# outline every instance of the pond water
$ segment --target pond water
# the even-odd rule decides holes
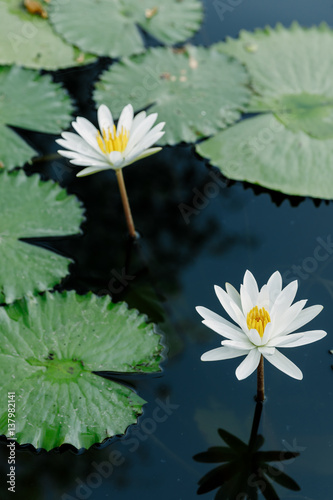
[[[82,236],[39,242],[73,258],[70,275],[59,288],[77,290],[80,294],[91,290],[100,294],[111,293],[115,301],[124,300],[149,316],[163,333],[167,348],[162,373],[155,375],[122,377],[123,382],[135,388],[148,403],[136,426],[131,426],[124,436],[77,454],[68,447],[50,452],[35,452],[27,447],[17,451],[16,498],[40,500],[99,499],[191,500],[197,498],[198,480],[217,465],[200,462],[192,458],[213,446],[224,446],[217,429],[223,429],[248,444],[255,408],[256,374],[239,383],[234,375],[238,360],[210,363],[200,362],[201,353],[219,346],[220,337],[201,323],[194,306],[202,305],[222,314],[212,285],[228,281],[238,288],[246,269],[251,269],[261,286],[275,270],[279,270],[287,282],[299,279],[298,299],[308,298],[308,305],[323,304],[324,310],[310,325],[310,329],[324,329],[329,333],[322,341],[286,353],[304,372],[304,381],[293,380],[270,365],[265,367],[266,400],[263,406],[259,432],[265,439],[262,449],[280,451],[282,459],[287,451],[300,455],[279,465],[281,470],[300,486],[299,492],[281,486],[283,474],[276,473],[276,497],[266,494],[267,498],[318,500],[330,500],[332,496],[333,450],[332,415],[333,409],[332,332],[333,266],[333,203],[287,196],[238,182],[216,183],[216,172],[194,154],[192,146],[165,148],[157,155],[124,170],[135,223],[142,236],[137,244],[130,248],[115,176],[112,170],[78,180],[64,159],[38,161],[25,170],[41,172],[43,178],[54,178],[82,200],[87,211]],[[223,18],[218,16],[213,2],[206,0],[205,22],[201,30],[193,39],[194,43],[207,45],[236,34],[242,29],[251,30],[280,22],[287,26],[294,20],[305,26],[326,22],[333,24],[333,4],[329,1],[224,1],[229,7]],[[91,98],[92,82],[109,63],[104,60],[87,69],[60,72],[55,78],[64,83],[78,103],[77,114],[95,120],[95,112]],[[56,151],[55,139],[39,134],[25,134],[46,156]],[[7,467],[7,444],[2,441],[0,450],[2,479]],[[241,500],[247,498],[241,490],[231,496],[221,493],[218,498]],[[196,208],[186,219],[178,206],[183,203]],[[318,244],[323,248],[324,261],[316,258]],[[3,483],[1,498],[11,498]],[[215,489],[201,498],[214,499]],[[123,283],[113,279],[121,274]]]

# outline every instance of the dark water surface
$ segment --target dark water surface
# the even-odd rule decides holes
[[[83,226],[84,236],[42,243],[72,256],[71,274],[60,287],[84,293],[89,290],[99,293],[111,292],[115,300],[125,300],[155,321],[164,333],[169,355],[163,364],[163,373],[156,376],[123,377],[148,402],[137,426],[129,427],[126,436],[77,455],[69,449],[37,454],[28,449],[17,450],[17,493],[11,495],[2,484],[1,499],[11,498],[40,500],[99,499],[191,500],[197,498],[198,480],[217,464],[199,463],[192,456],[223,443],[217,432],[220,427],[248,443],[254,411],[255,374],[240,383],[233,374],[240,360],[206,363],[199,361],[202,353],[219,345],[220,337],[203,325],[193,307],[203,305],[223,314],[213,290],[214,283],[223,286],[227,280],[238,287],[247,268],[251,270],[261,286],[277,268],[288,281],[299,278],[297,299],[308,298],[308,305],[320,303],[325,309],[310,325],[310,329],[325,329],[329,334],[321,342],[284,352],[304,371],[304,381],[293,380],[270,365],[266,367],[267,400],[264,405],[259,431],[265,440],[262,449],[298,452],[299,457],[280,463],[280,469],[298,483],[301,491],[292,491],[274,483],[279,499],[328,500],[333,499],[333,398],[333,357],[328,351],[333,348],[332,322],[333,276],[333,204],[308,199],[288,197],[237,182],[218,188],[214,197],[207,196],[202,208],[186,222],[179,209],[179,203],[193,204],[196,189],[203,194],[212,180],[212,170],[194,154],[192,147],[166,148],[158,155],[125,169],[124,173],[136,224],[143,236],[134,248],[128,248],[125,224],[114,173],[110,171],[78,180],[64,159],[35,162],[26,172],[40,171],[44,178],[53,177],[84,202],[87,219]],[[205,23],[193,42],[207,45],[238,33],[241,28],[251,30],[280,22],[287,26],[294,20],[305,26],[326,22],[333,25],[333,1],[298,0],[292,1],[250,0],[222,2],[230,7],[222,19],[218,15],[213,2],[207,0]],[[88,70],[66,71],[56,76],[78,100],[78,113],[95,120],[95,113],[91,96],[91,82],[108,63],[103,61]],[[56,151],[54,138],[31,133],[29,137],[44,155]],[[109,284],[115,271],[120,273],[128,263],[129,286]],[[0,444],[1,477],[7,473],[7,450],[5,442]],[[236,494],[218,497],[231,500],[245,500],[242,489]],[[318,261],[315,250],[321,243],[326,260]],[[214,499],[216,489],[201,498]]]

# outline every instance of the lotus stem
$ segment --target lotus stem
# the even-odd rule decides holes
[[[264,401],[265,397],[264,390],[264,359],[262,354],[260,360],[257,370],[257,395],[256,399],[258,403]]]
[[[134,224],[130,207],[129,203],[126,189],[123,176],[122,169],[117,169],[116,174],[120,191],[123,206],[126,220],[130,236],[134,239],[136,239],[137,235]]]

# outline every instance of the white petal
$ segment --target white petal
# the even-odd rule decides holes
[[[108,155],[110,163],[115,167],[121,163],[123,162],[123,158],[122,154],[118,151],[114,151],[110,153]]]
[[[236,303],[231,300],[230,303],[230,305],[236,315],[238,319],[237,322],[243,331],[243,332],[247,332],[248,330],[246,319],[241,309],[236,304]]]
[[[161,122],[152,129],[145,135],[139,138],[137,135],[141,132],[141,128],[136,130],[136,135],[131,142],[131,136],[127,146],[125,152],[127,154],[134,150],[143,149],[141,148],[147,149],[156,142],[164,135],[165,131],[161,132],[166,122]],[[143,126],[146,124],[144,122]],[[145,120],[148,120],[149,116],[148,118]]]
[[[129,165],[135,162],[150,156],[160,151],[161,151],[162,148],[160,147],[154,147],[156,148],[151,148],[147,149],[140,154],[139,156],[135,156],[132,160],[128,158],[126,160],[126,165]]]
[[[88,167],[80,171],[76,176],[77,177],[82,177],[96,173],[110,169],[111,167],[109,166],[108,168],[96,167]]]
[[[295,347],[313,343],[323,338],[328,334],[324,331],[320,330],[314,330],[312,331],[308,331],[301,334],[293,334],[286,336],[285,341],[280,343],[278,347]]]
[[[263,346],[262,347],[258,347],[258,350],[261,354],[266,355],[270,355],[274,354],[275,350],[275,347]]]
[[[267,285],[269,296],[270,303],[273,304],[281,292],[282,288],[282,279],[281,274],[277,271],[272,274],[267,283]]]
[[[236,349],[240,349],[244,350],[245,349],[249,351],[250,350],[255,349],[255,348],[248,339],[247,339],[245,335],[244,338],[240,340],[228,340],[222,341],[222,345],[225,346]]]
[[[122,127],[127,130],[130,130],[132,125],[134,112],[133,113],[133,108],[131,104],[128,104],[128,105],[124,107],[119,118],[117,126],[117,135],[121,132],[122,128]]]
[[[103,105],[99,106],[97,114],[99,127],[102,133],[104,129],[106,132],[109,128],[112,133],[113,129],[114,123],[111,111],[109,109],[106,105],[102,104]]]
[[[162,149],[161,147],[157,147],[155,148],[151,148],[144,151],[140,154],[138,156],[136,155],[131,155],[127,158],[124,158],[124,165],[123,163],[122,167],[128,166],[140,160],[150,156],[158,152]]]
[[[130,133],[133,134],[137,127],[139,127],[146,117],[146,113],[147,112],[143,111],[134,116],[132,123],[131,130],[130,128]]]
[[[258,302],[257,304],[259,309],[263,307],[269,312],[270,312],[271,305],[269,295],[269,290],[267,284],[263,285],[259,293],[258,298]]]
[[[241,311],[228,294],[220,287],[216,285],[214,286],[215,292],[222,306],[232,319],[238,324],[239,324],[239,317],[242,315],[244,319],[244,316]],[[235,307],[231,307],[233,303]]]
[[[299,334],[286,335],[278,336],[274,338],[271,339],[267,345],[270,346],[280,347],[281,346],[286,347],[287,344],[292,342],[303,337],[303,333],[297,333]]]
[[[111,168],[111,166],[108,162],[104,161],[97,160],[86,158],[88,157],[78,157],[74,159],[69,160],[73,165],[82,166],[103,167],[101,168]]]
[[[239,292],[229,283],[225,283],[225,285],[226,291],[231,298],[237,305],[240,309],[241,307],[241,301]]]
[[[195,308],[199,315],[205,320],[211,320],[211,321],[224,323],[225,321],[230,326],[234,326],[234,325],[223,318],[221,316],[205,307],[201,306],[198,306]]]
[[[140,125],[135,128],[134,133],[131,129],[130,137],[125,151],[128,153],[132,150],[134,146],[140,142],[142,138],[146,135],[156,121],[158,115],[157,113],[153,113],[146,118],[145,119]],[[159,131],[163,128],[163,124],[161,128],[160,126]]]
[[[258,297],[259,292],[257,283],[252,273],[248,270],[245,273],[243,283],[245,288],[247,292],[250,297],[253,304],[252,307],[256,305]]]
[[[164,126],[165,122],[162,122],[159,124],[147,133],[147,134],[140,143],[143,149],[147,149],[151,147],[154,144],[159,141],[159,140],[165,133],[165,131],[161,130],[160,131],[160,126]]]
[[[201,306],[196,307],[196,309],[199,314],[204,318],[204,324],[218,333],[224,335],[223,328],[227,329],[231,334],[235,335],[239,338],[243,338],[244,334],[242,330],[237,326],[210,310]],[[226,336],[230,339],[231,337]]]
[[[221,360],[230,359],[242,356],[248,354],[248,350],[244,350],[244,351],[233,349],[226,347],[220,347],[215,349],[208,351],[201,356],[201,360],[204,361],[214,361]]]
[[[148,149],[162,137],[165,133],[165,131],[159,132],[158,132],[151,134],[152,131],[147,134],[147,135],[140,143],[134,146],[130,153],[129,158],[134,157],[138,157],[142,155],[143,152],[147,149]]]
[[[278,335],[284,334],[284,332],[289,326],[297,317],[306,304],[307,300],[301,300],[292,305],[285,312],[281,317],[275,318],[274,325],[274,330],[272,334],[272,338]]]
[[[297,366],[281,353],[276,349],[273,355],[264,355],[265,359],[266,359],[274,366],[286,374],[293,378],[300,380],[304,377],[301,371]]]
[[[95,156],[89,156],[73,151],[58,150],[57,153],[66,158],[78,160],[76,159],[85,159],[83,160],[90,163],[95,161],[102,162],[106,163],[106,162],[105,158],[101,156],[96,153]]]
[[[69,142],[71,141],[75,142],[78,140],[86,144],[86,141],[76,133],[72,132],[65,131],[61,133],[61,137],[67,141]],[[58,140],[55,141],[58,142]]]
[[[73,159],[77,158],[80,155],[77,153],[72,151],[58,150],[57,153],[66,158]]]
[[[240,289],[240,294],[241,300],[242,310],[245,316],[249,313],[256,304],[252,299],[245,286],[241,284]],[[257,295],[256,298],[257,300]]]
[[[313,319],[322,311],[323,307],[323,306],[319,305],[316,305],[309,307],[304,310],[300,312],[296,319],[292,322],[284,332],[284,334],[287,334],[297,330],[309,322]]]
[[[269,340],[270,340],[273,328],[273,327],[272,323],[268,323],[265,328],[263,336],[261,339],[261,345],[266,345]]]
[[[252,349],[247,356],[238,367],[236,370],[236,376],[238,380],[240,380],[244,379],[253,373],[254,371],[258,366],[260,361],[261,355],[261,353],[256,349]]]
[[[246,333],[251,343],[257,346],[262,345],[262,340],[257,330],[256,329],[252,329],[247,332]]]
[[[77,117],[76,121],[72,122],[72,126],[76,131],[92,148],[98,152],[101,151],[97,143],[97,139],[98,131],[92,123],[86,119],[82,117]]]
[[[275,301],[271,310],[269,311],[272,322],[277,318],[277,322],[280,316],[285,313],[285,312],[291,305],[294,299],[297,292],[298,284],[296,280],[286,286],[278,296]]]
[[[228,327],[230,326],[225,325],[220,322],[215,322],[207,320],[204,320],[202,323],[217,333],[227,338],[227,339],[238,340],[242,340],[246,337],[243,332],[239,329],[238,331],[233,328]]]
[[[80,154],[89,156],[90,157],[103,157],[103,152],[100,150],[98,151],[89,145],[83,138],[76,134],[68,132],[64,132],[62,135],[63,139],[57,139],[56,142],[63,147],[71,151],[76,152]]]

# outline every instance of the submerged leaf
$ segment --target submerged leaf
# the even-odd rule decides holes
[[[174,44],[188,39],[193,33],[199,29],[202,19],[202,5],[200,1],[194,0],[152,0],[123,0],[119,1],[113,0],[72,0],[68,2],[61,2],[57,0],[52,0],[50,7],[50,19],[54,27],[67,41],[76,45],[82,49],[101,56],[120,57],[142,52],[145,48],[138,26],[160,41],[166,44]]]
[[[160,142],[162,144],[174,144],[182,141],[194,142],[200,138],[213,134],[240,118],[240,111],[249,99],[250,94],[246,86],[249,77],[241,64],[220,53],[214,48],[207,49],[202,47],[187,46],[183,49],[173,50],[166,48],[157,48],[149,50],[146,54],[126,59],[114,65],[102,75],[101,80],[96,85],[95,98],[98,104],[107,104],[117,117],[126,103],[131,102],[136,110],[148,108],[150,112],[157,112],[160,120],[167,122],[166,132]]]
[[[333,31],[324,25],[317,28],[303,29],[294,23],[289,30],[279,25],[274,29],[257,30],[253,33],[242,31],[238,40],[227,39],[226,43],[220,43],[215,46],[217,50],[237,58],[246,66],[249,72],[254,93],[248,109],[249,113],[260,113],[261,116],[251,117],[197,146],[198,153],[206,157],[228,177],[251,182],[292,195],[309,196],[328,199],[333,197],[333,175],[331,165],[331,159],[333,148],[333,87],[331,83],[333,76]],[[249,51],[247,47],[256,45],[256,51]]]
[[[42,182],[37,174],[28,178],[21,170],[10,174],[5,172],[0,175],[0,211],[1,215],[0,232],[1,263],[0,270],[0,302],[10,303],[26,294],[31,295],[37,292],[52,288],[68,273],[69,259],[21,240],[21,238],[30,238],[68,235],[78,233],[83,216],[79,201],[73,196],[68,196],[65,190],[50,181]]]
[[[99,298],[92,294],[80,296],[71,291],[23,299],[9,306],[0,308],[0,365],[1,387],[0,434],[7,434],[7,392],[15,393],[16,407],[16,438],[19,443],[30,443],[37,448],[51,449],[67,442],[78,448],[87,447],[108,437],[123,433],[129,425],[135,423],[145,401],[124,385],[98,376],[94,371],[131,372],[158,372],[161,352],[160,336],[154,332],[154,325],[145,323],[145,318],[135,310],[128,310],[126,303],[113,304],[108,297]]]
[[[72,106],[68,95],[59,85],[52,82],[49,75],[40,75],[37,71],[20,68],[15,66],[11,67],[0,67],[0,160],[6,169],[11,169],[17,166],[21,166],[37,154],[24,140],[6,126],[12,126],[30,130],[56,134],[68,127],[71,117]]]

